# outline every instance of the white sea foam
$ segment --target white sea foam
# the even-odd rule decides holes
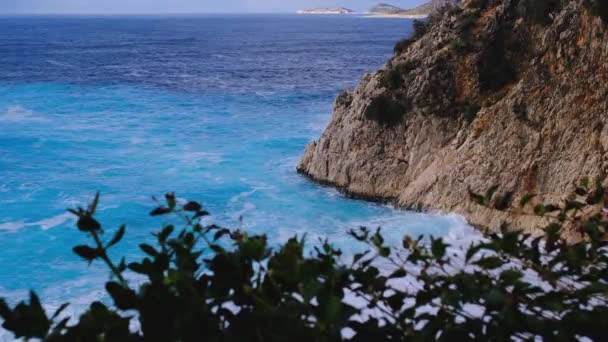
[[[57,61],[52,59],[48,59],[47,61],[49,64],[62,67],[75,68],[75,66],[71,64]]]
[[[16,231],[24,228],[31,227],[38,227],[43,230],[47,230],[64,224],[69,221],[75,221],[75,217],[67,212],[62,214],[58,215],[45,219],[33,222],[26,222],[22,220],[11,222],[0,223],[0,231]]]
[[[46,219],[45,219],[29,224],[31,226],[39,226],[41,229],[46,230],[56,227],[65,223],[68,221],[74,221],[75,219],[73,215],[69,213],[66,212],[66,213],[59,215]]]
[[[213,165],[218,164],[224,161],[224,157],[222,153],[218,153],[197,151],[186,151],[177,154],[171,157],[175,158],[179,162],[183,164],[190,165],[199,165],[203,164],[208,165]]]
[[[13,105],[6,108],[5,112],[0,112],[0,122],[11,122],[15,123],[24,122],[37,122],[46,121],[46,119],[35,115],[33,111],[27,109],[20,105]]]
[[[247,212],[251,212],[255,210],[256,208],[255,204],[249,202],[245,202],[240,210],[237,211],[231,214],[232,218],[235,219],[239,219],[243,217]]]
[[[26,227],[26,223],[23,221],[17,221],[15,222],[10,222],[0,223],[0,231],[16,231],[25,227]]]
[[[242,192],[230,198],[229,203],[235,203],[245,198],[249,197],[259,190],[254,188],[253,190],[249,191]]]

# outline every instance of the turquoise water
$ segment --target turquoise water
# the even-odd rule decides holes
[[[346,251],[357,248],[346,235],[347,230],[361,225],[380,226],[394,242],[405,233],[442,235],[463,225],[462,218],[412,213],[385,206],[345,198],[332,188],[322,187],[297,174],[294,168],[306,144],[320,135],[330,117],[333,99],[343,87],[354,86],[364,72],[374,70],[389,58],[394,41],[408,34],[410,21],[335,17],[320,18],[251,16],[242,17],[142,18],[5,18],[0,20],[0,61],[6,66],[0,74],[0,279],[0,295],[13,301],[23,297],[29,288],[38,291],[46,302],[56,304],[69,299],[74,311],[102,295],[102,281],[109,275],[98,263],[88,267],[71,252],[71,247],[86,240],[64,209],[88,202],[96,191],[103,193],[99,216],[108,231],[127,223],[127,235],[114,253],[132,259],[138,256],[137,243],[154,240],[151,235],[164,221],[146,216],[154,204],[150,197],[174,190],[180,198],[200,200],[212,214],[209,222],[266,234],[276,243],[296,234],[307,233],[311,241],[327,237]]]

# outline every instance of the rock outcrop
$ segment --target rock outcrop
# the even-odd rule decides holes
[[[432,0],[428,2],[414,8],[405,10],[400,13],[401,15],[418,16],[427,16],[436,11],[441,9],[442,7],[450,5],[454,5],[460,2],[460,0]]]
[[[372,9],[369,9],[368,13],[373,14],[394,14],[399,13],[404,11],[405,10],[401,8],[396,6],[384,3],[380,3],[370,8]]]
[[[364,76],[359,86],[338,96],[331,122],[319,140],[309,144],[298,167],[299,171],[317,181],[335,186],[352,195],[369,199],[391,201],[402,207],[462,213],[474,225],[495,229],[505,220],[513,227],[533,230],[542,222],[536,216],[519,213],[506,213],[480,206],[469,200],[468,190],[482,192],[494,185],[499,185],[499,194],[512,192],[514,203],[525,194],[534,193],[537,203],[556,201],[571,190],[575,182],[585,176],[594,177],[607,175],[608,160],[608,24],[589,10],[588,0],[563,0],[561,7],[550,9],[541,17],[531,18],[526,9],[526,0],[489,0],[485,1],[466,1],[460,6],[431,16],[427,32],[418,32],[419,38],[401,44],[396,54],[381,70]]]
[[[403,9],[399,7],[385,3],[381,3],[371,8],[367,13],[379,16],[393,17],[414,18],[423,18],[428,16],[432,13],[448,5],[454,5],[460,2],[460,0],[431,0],[416,7],[409,9]]]

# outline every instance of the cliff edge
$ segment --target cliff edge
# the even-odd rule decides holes
[[[534,201],[541,203],[561,200],[582,177],[602,177],[606,175],[608,162],[608,17],[602,1],[578,0],[547,1],[543,0],[478,0],[463,2],[460,7],[446,7],[430,17],[427,24],[417,24],[414,37],[399,43],[393,58],[378,71],[365,75],[356,89],[346,91],[337,97],[331,121],[319,140],[309,144],[297,170],[317,181],[335,186],[354,196],[370,199],[391,201],[402,207],[462,213],[474,225],[495,229],[505,220],[514,227],[533,230],[543,219],[520,213],[506,213],[480,206],[469,200],[468,190],[482,192],[496,184],[500,194],[511,194],[514,202],[526,194],[537,194]]]

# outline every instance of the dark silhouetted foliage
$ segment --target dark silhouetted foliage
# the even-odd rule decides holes
[[[53,341],[435,341],[575,340],[582,337],[605,342],[605,324],[608,313],[608,253],[604,236],[608,222],[602,214],[587,216],[585,220],[576,221],[587,206],[603,204],[604,190],[599,182],[593,187],[586,181],[576,189],[576,194],[563,204],[535,204],[535,215],[548,215],[552,222],[545,229],[545,237],[536,237],[519,232],[504,230],[466,246],[452,246],[442,239],[405,236],[400,247],[387,245],[380,231],[363,227],[349,232],[353,239],[367,246],[367,251],[347,258],[326,240],[306,253],[305,238],[293,237],[284,244],[271,249],[266,237],[201,223],[200,218],[208,214],[198,202],[178,203],[174,194],[167,194],[164,203],[152,211],[151,215],[173,215],[183,222],[178,226],[166,225],[157,233],[155,245],[141,244],[142,260],[127,263],[123,257],[117,264],[108,257],[108,249],[120,242],[125,233],[125,226],[118,228],[107,242],[103,242],[104,228],[94,217],[99,195],[87,209],[70,210],[78,217],[77,227],[92,239],[92,245],[77,246],[74,251],[88,263],[104,263],[113,276],[104,286],[114,305],[95,302],[73,322],[62,313],[67,303],[49,315],[33,292],[29,300],[12,307],[0,299],[0,315],[3,327],[18,337]],[[497,185],[480,194],[470,191],[471,199],[481,205],[511,210],[512,194],[501,196]],[[562,225],[576,223],[583,240],[573,244],[561,239]],[[522,208],[532,206],[535,196],[529,195],[519,201]],[[131,284],[128,272],[140,275],[144,279]],[[132,320],[139,321],[136,329],[129,329]]]

